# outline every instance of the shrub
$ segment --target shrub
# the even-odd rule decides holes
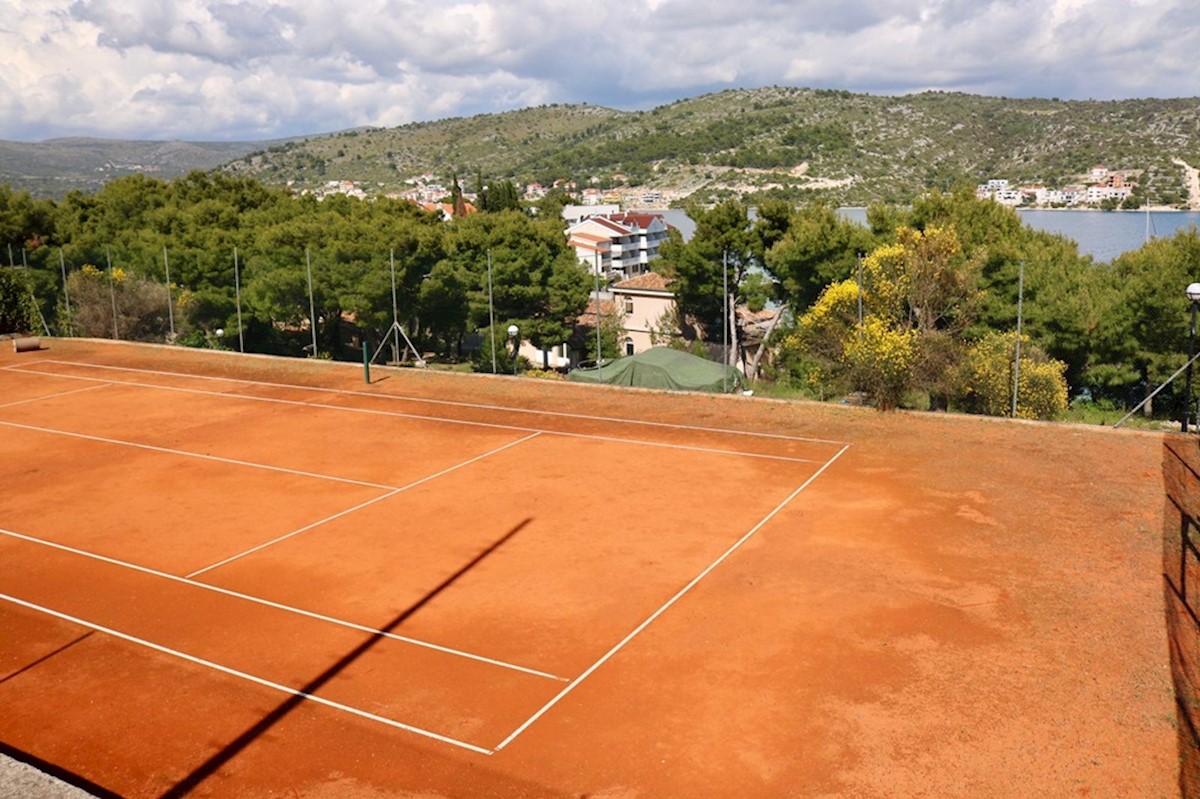
[[[846,361],[854,373],[856,384],[868,393],[877,408],[887,410],[897,407],[912,385],[918,335],[916,331],[892,329],[885,321],[876,317],[869,317],[864,320],[861,336],[852,336],[846,341],[845,352]]]
[[[28,284],[15,268],[0,267],[0,333],[29,333],[37,327],[37,311]]]
[[[963,407],[970,412],[998,416],[1008,415],[1011,411],[1012,400],[1013,359],[1015,352],[1015,335],[992,332],[971,346],[962,368],[961,382]],[[1029,342],[1028,337],[1023,336],[1017,402],[1017,417],[1031,419],[1052,419],[1063,413],[1067,407],[1066,364],[1049,357],[1038,347]]]

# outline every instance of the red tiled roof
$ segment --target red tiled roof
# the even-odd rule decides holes
[[[663,221],[665,226],[665,219],[659,214],[626,212],[628,213],[612,214],[609,218],[616,222],[623,224],[635,224],[642,229],[646,229],[656,220]]]
[[[614,290],[624,289],[631,290],[644,290],[670,292],[670,280],[659,273],[653,272],[649,272],[620,281],[612,286]]]
[[[594,327],[596,324],[596,302],[594,297],[589,300],[586,308],[576,319],[577,324]],[[603,315],[612,315],[617,307],[613,301],[602,300],[600,304],[600,313]]]

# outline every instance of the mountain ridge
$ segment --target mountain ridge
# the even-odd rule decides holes
[[[136,170],[136,154],[159,159],[157,176],[169,177],[192,168],[213,169],[254,177],[269,185],[311,190],[333,181],[354,181],[368,193],[401,191],[419,176],[431,174],[446,182],[456,175],[469,190],[477,179],[544,183],[566,180],[604,190],[622,187],[658,191],[676,202],[773,197],[861,205],[877,200],[903,203],[928,190],[998,178],[1051,185],[1071,181],[1097,164],[1137,173],[1141,192],[1157,205],[1186,205],[1186,172],[1173,161],[1200,164],[1200,98],[1148,98],[1110,101],[996,97],[933,91],[907,95],[870,95],[838,90],[777,86],[706,94],[635,112],[587,104],[552,104],[479,115],[418,122],[390,128],[364,128],[263,142],[213,143],[179,142],[173,155],[162,141],[136,149],[129,141],[91,148],[108,152],[107,172],[92,163],[87,185]],[[11,143],[0,141],[0,180],[19,188],[70,184],[69,169],[58,175],[43,153],[43,174],[30,166],[18,180],[6,154]],[[57,145],[62,158],[89,147]]]

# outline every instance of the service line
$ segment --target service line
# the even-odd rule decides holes
[[[113,629],[5,594],[0,593],[0,599],[57,618],[103,633],[128,642],[239,678],[282,693],[301,698],[385,725],[485,755],[494,754],[491,750],[427,730],[400,722],[306,692],[167,647]]]
[[[717,448],[675,444],[638,439],[550,430],[525,426],[449,418],[429,415],[380,410],[343,405],[240,394],[218,391],[131,381],[122,381],[22,368],[18,372],[59,378],[99,382],[157,390],[256,402],[297,406],[404,419],[517,432],[533,433],[618,443],[805,464],[820,463],[813,459]],[[212,378],[173,373],[150,372],[173,376],[235,382],[301,391],[321,391],[377,398],[389,398],[418,402],[424,401],[383,395],[250,381],[236,381],[226,378]],[[739,435],[738,431],[653,423],[665,427]],[[842,442],[828,442],[815,439],[792,439],[805,442],[843,445]],[[37,363],[54,363],[72,366],[89,366],[70,362],[46,360]],[[771,434],[745,433],[749,435],[789,439],[790,437]],[[589,417],[578,414],[578,418],[603,420],[607,417]],[[477,406],[502,410],[511,410],[500,406]],[[141,371],[116,367],[94,367]],[[550,414],[568,416],[572,414]]]
[[[141,449],[150,451],[259,469],[311,478],[331,481],[384,490],[397,490],[392,486],[299,470],[253,462],[129,441],[61,430],[15,422],[0,420],[0,425],[25,430]]]
[[[387,493],[374,498],[261,544],[191,573],[186,576],[190,579],[254,553],[371,505],[390,498],[398,494],[480,461],[486,458],[535,438],[540,434],[535,433],[513,441],[414,481],[404,486],[392,489]]]
[[[63,391],[48,395],[41,396],[0,404],[0,409],[13,407],[42,401],[81,393],[107,387],[114,384],[110,381],[105,381],[100,384],[76,389]]]
[[[446,654],[471,660],[506,669],[566,683],[566,678],[538,670],[390,632],[380,630],[346,620],[314,612],[225,588],[214,584],[194,580],[169,573],[6,529],[0,527],[0,535],[76,555],[119,567],[275,609],[343,627],[353,629]]]
[[[715,560],[696,576],[586,670],[567,685],[555,696],[495,747],[493,751],[498,752],[506,747],[536,721],[570,693],[589,676],[615,655],[654,621],[694,588],[703,579],[736,551],[791,502],[850,448],[846,445]]]
[[[702,432],[708,432],[842,446],[845,442],[809,437],[793,436],[785,434],[759,432],[614,417],[602,416],[448,400],[444,400],[308,386],[226,377],[220,377],[168,371],[116,366],[54,359],[43,359],[27,366],[35,366],[42,363],[53,363],[88,368],[105,369],[155,375],[235,383],[246,385],[275,387],[378,398],[382,397],[403,402],[424,403],[476,409],[551,416],[577,419]],[[10,366],[6,368],[21,372],[25,366]]]

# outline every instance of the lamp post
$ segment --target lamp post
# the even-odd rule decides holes
[[[1190,302],[1190,321],[1188,358],[1186,378],[1185,405],[1181,421],[1181,432],[1188,433],[1188,419],[1191,413],[1192,391],[1192,361],[1195,356],[1195,345],[1197,310],[1197,306],[1200,301],[1200,282],[1195,282],[1188,285],[1186,295]]]
[[[517,376],[518,365],[519,343],[518,336],[519,330],[518,326],[514,324],[510,324],[507,330],[508,335],[512,345],[513,353],[513,374]]]

